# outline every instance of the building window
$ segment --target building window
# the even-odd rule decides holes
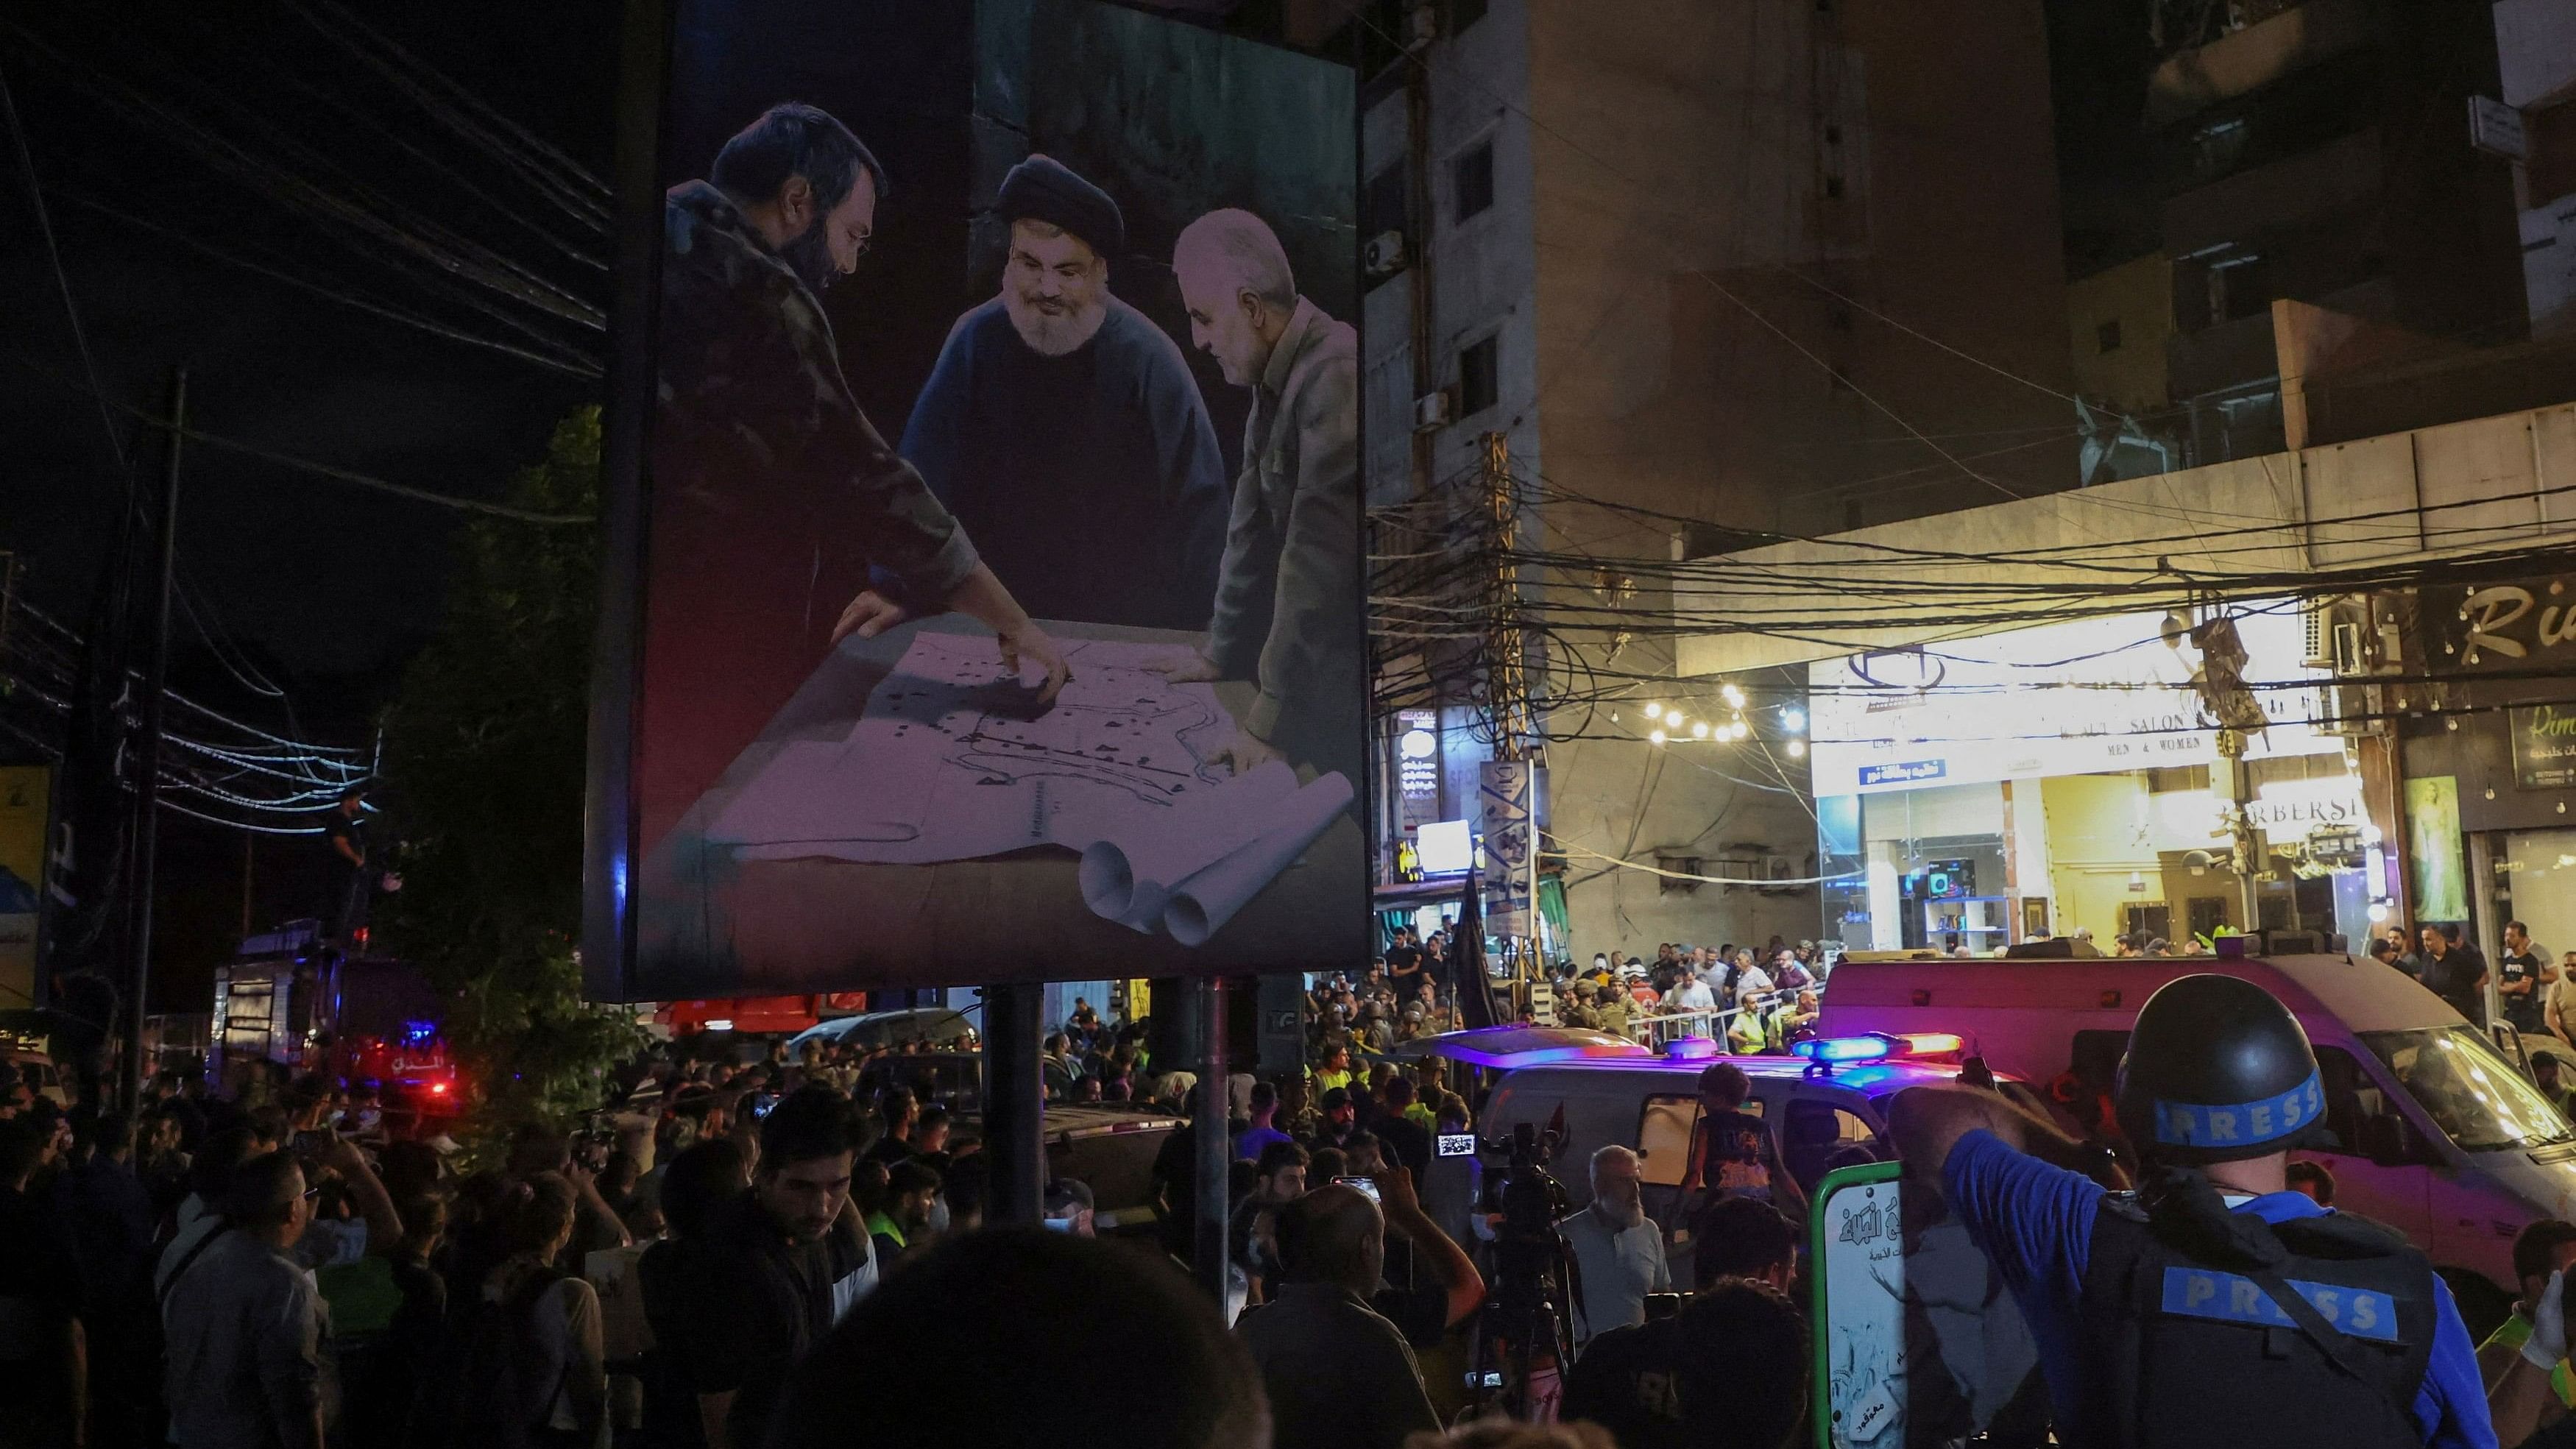
[[[1498,337],[1488,336],[1462,349],[1458,357],[1459,418],[1463,420],[1493,407],[1498,402]]]
[[[1451,37],[1461,34],[1484,16],[1488,7],[1487,0],[1450,0],[1449,11],[1449,24],[1445,34]]]
[[[1397,161],[1372,175],[1363,187],[1359,205],[1366,286],[1373,287],[1405,271],[1410,264],[1409,183],[1405,164]]]
[[[1453,161],[1454,220],[1461,223],[1490,208],[1494,200],[1493,177],[1493,144],[1489,139],[1479,143]]]
[[[2119,349],[2122,341],[2121,324],[2117,319],[2101,322],[2097,327],[2097,343],[2098,351],[2105,354]]]
[[[2212,264],[2208,274],[2209,313],[2212,325],[2240,319],[2268,311],[2274,294],[2268,263],[2261,254],[2243,254]]]
[[[1404,163],[1396,162],[1386,166],[1369,178],[1364,189],[1361,204],[1361,224],[1365,240],[1389,231],[1401,233],[1408,231],[1408,188]]]

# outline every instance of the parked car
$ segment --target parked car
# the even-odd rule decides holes
[[[58,1071],[48,1055],[40,1051],[22,1048],[9,1048],[5,1057],[18,1072],[23,1083],[32,1096],[46,1098],[67,1109],[70,1104],[70,1097]]]

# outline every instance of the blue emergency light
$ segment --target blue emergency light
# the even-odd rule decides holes
[[[1898,1054],[1900,1046],[1893,1038],[1878,1033],[1858,1036],[1830,1038],[1814,1038],[1794,1043],[1791,1048],[1792,1053],[1818,1065],[1826,1066],[1879,1061]]]
[[[1849,1037],[1813,1038],[1792,1044],[1791,1052],[1820,1068],[1893,1059],[1958,1054],[1964,1047],[1963,1039],[1952,1033],[1910,1033],[1902,1034],[1872,1033]]]

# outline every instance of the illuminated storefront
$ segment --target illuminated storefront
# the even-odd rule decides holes
[[[2411,620],[2416,656],[2436,682],[2390,685],[2385,693],[2402,752],[2408,822],[2408,915],[2418,922],[2460,923],[2492,958],[2501,947],[2505,922],[2519,919],[2549,957],[2576,946],[2576,761],[2576,702],[2569,699],[2576,670],[2576,626],[2571,626],[2567,601],[2576,598],[2576,575],[2546,575],[2507,581],[2425,588],[2415,596],[2381,595],[2373,606],[2384,619]]]
[[[2228,764],[2194,678],[2208,662],[2187,618],[2161,613],[2123,614],[1820,662],[1810,666],[1811,765],[1825,875],[1848,877],[1825,891],[1824,930],[1855,950],[1958,945],[1983,953],[2026,938],[2088,930],[2107,950],[2114,934],[2142,933],[2176,942],[2246,927],[2361,936],[2387,873],[2342,737],[2317,728],[2319,668],[2295,603],[2230,607],[2245,656],[2240,675],[2267,726],[2245,732],[2243,833],[2234,826]],[[2259,864],[2251,890],[2235,867],[2241,841]]]

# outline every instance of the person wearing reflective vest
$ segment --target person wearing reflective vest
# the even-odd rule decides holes
[[[1909,1171],[1933,1183],[2013,1293],[2039,1347],[2060,1443],[2075,1449],[2143,1449],[2226,1444],[2354,1449],[2424,1445],[2485,1449],[2496,1444],[2471,1341],[2450,1294],[2422,1253],[2391,1229],[2320,1205],[2285,1185],[2288,1152],[2322,1131],[2327,1105],[2313,1050],[2292,1012],[2253,984],[2232,977],[2193,974],[2163,986],[2141,1008],[2117,1077],[2116,1116],[2145,1163],[2138,1192],[2113,1192],[2086,1174],[2117,1175],[2105,1148],[2071,1142],[2031,1107],[1979,1087],[1918,1087],[1897,1094],[1889,1131]]]

